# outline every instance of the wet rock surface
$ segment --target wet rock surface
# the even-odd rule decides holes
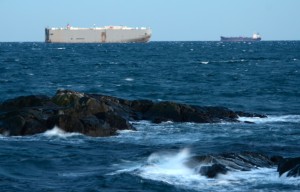
[[[192,157],[187,163],[187,166],[191,168],[198,169],[200,174],[209,178],[213,178],[220,174],[225,174],[229,171],[249,171],[261,167],[271,167],[275,166],[275,163],[271,161],[269,157],[263,154],[254,152],[244,152],[240,153],[228,153],[212,155],[196,156]]]
[[[196,170],[196,172],[203,176],[210,178],[214,178],[221,174],[228,174],[229,171],[249,171],[254,169],[263,168],[274,168],[278,167],[277,169],[279,176],[285,173],[287,177],[300,177],[300,157],[294,158],[284,158],[280,156],[275,156],[269,157],[264,154],[256,152],[242,152],[240,153],[229,153],[217,154],[198,156],[194,156],[187,161],[186,164],[189,168],[192,168]]]
[[[237,118],[242,115],[249,116],[264,117],[263,115],[240,112],[236,112],[224,107],[204,107],[189,105],[166,101],[156,103],[149,100],[127,100],[114,97],[97,94],[89,94],[68,90],[60,90],[52,97],[41,95],[23,96],[3,102],[0,106],[0,133],[7,135],[29,135],[41,133],[56,126],[67,132],[77,132],[91,136],[108,136],[115,135],[117,131],[126,129],[131,130],[136,130],[129,121],[138,120],[148,120],[156,123],[160,123],[165,121],[182,122],[211,123],[215,123],[224,121],[233,122],[238,122]]]
[[[287,177],[299,177],[300,175],[300,157],[295,157],[297,158],[284,158],[279,162],[277,171],[278,171],[280,176],[285,173],[287,173]]]

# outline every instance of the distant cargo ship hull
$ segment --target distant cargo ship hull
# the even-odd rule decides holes
[[[45,42],[50,43],[119,43],[142,42],[148,42],[151,37],[151,30],[148,28],[133,28],[121,26],[113,26],[97,28],[74,28],[69,26],[65,28],[45,28]]]
[[[237,42],[241,42],[242,40],[242,42],[255,41],[261,41],[261,38],[254,39],[250,37],[225,37],[221,36],[221,41]]]
[[[261,37],[260,36],[258,33],[254,33],[252,37],[227,37],[221,36],[221,41],[234,42],[247,42],[251,41],[249,42],[256,41],[261,41]]]

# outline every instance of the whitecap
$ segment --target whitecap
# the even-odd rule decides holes
[[[118,130],[117,133],[120,134],[125,134],[135,132],[137,131],[131,130]]]
[[[126,81],[134,81],[134,79],[132,78],[125,78]]]
[[[56,126],[54,128],[43,133],[43,136],[50,137],[56,137],[65,138],[75,136],[82,135],[79,133],[68,133]]]
[[[173,183],[174,180],[183,180],[194,176],[194,173],[192,169],[188,168],[185,164],[186,160],[191,156],[188,148],[185,149],[183,149],[176,153],[168,151],[159,152],[151,154],[147,159],[146,163],[142,163],[138,166],[136,165],[122,169],[120,172],[133,172],[138,175],[146,179],[157,180],[163,181],[171,184],[175,184],[176,182]]]
[[[59,50],[63,50],[67,48],[64,47],[63,47],[56,48]]]
[[[210,62],[208,61],[202,61],[201,64],[208,64]]]

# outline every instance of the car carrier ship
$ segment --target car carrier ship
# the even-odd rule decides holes
[[[152,33],[151,29],[143,27],[139,28],[133,28],[125,26],[110,26],[100,27],[84,28],[72,27],[69,25],[63,28],[45,28],[45,42],[48,43],[119,43],[142,42],[147,42],[150,40]]]
[[[252,37],[227,37],[221,36],[221,41],[236,42],[240,42],[240,41],[244,42],[253,41],[261,41],[261,37],[259,33],[254,33]]]

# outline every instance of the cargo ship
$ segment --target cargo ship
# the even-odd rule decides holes
[[[241,42],[257,41],[261,41],[261,37],[259,33],[254,33],[252,37],[227,37],[221,36],[221,41],[230,42],[239,42],[243,41]]]
[[[63,28],[45,28],[45,42],[48,43],[120,43],[143,42],[147,42],[150,40],[152,33],[151,29],[143,27],[139,28],[133,28],[125,26],[110,26],[100,27],[84,28],[72,27],[69,25]]]

